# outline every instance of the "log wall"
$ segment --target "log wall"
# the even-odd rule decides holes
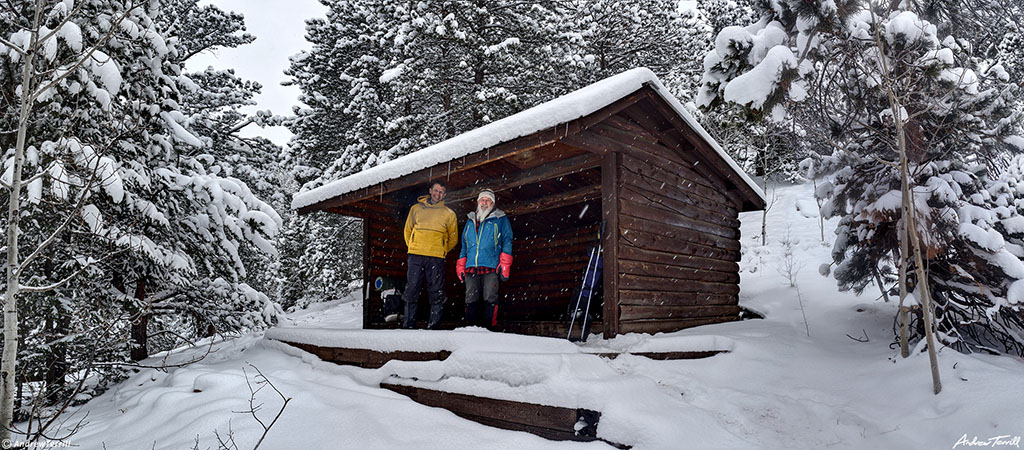
[[[590,226],[578,227],[514,239],[513,245],[515,260],[510,280],[501,287],[501,320],[538,321],[560,320],[566,313],[571,297],[580,284],[588,259],[588,249],[596,244],[597,223]]]
[[[704,324],[735,320],[738,314],[740,238],[738,214],[741,200],[729,196],[725,181],[704,169],[707,165],[695,151],[678,151],[667,146],[665,142],[681,142],[666,135],[655,118],[659,115],[639,104],[586,131],[592,136],[582,138],[598,142],[618,153],[615,193],[617,198],[615,220],[617,232],[614,256],[617,262],[614,281],[617,292],[614,309],[617,319],[615,333],[671,331]]]

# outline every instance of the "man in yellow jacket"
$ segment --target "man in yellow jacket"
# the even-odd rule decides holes
[[[438,327],[446,298],[444,291],[445,255],[457,245],[458,239],[456,216],[452,210],[445,206],[443,200],[446,194],[446,184],[441,181],[436,181],[431,184],[428,196],[421,196],[416,204],[411,207],[405,225],[404,235],[408,250],[408,261],[407,284],[403,296],[405,311],[403,328],[415,328],[417,303],[425,280],[430,306],[430,313],[427,328],[434,329]]]

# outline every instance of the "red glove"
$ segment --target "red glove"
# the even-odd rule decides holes
[[[457,260],[456,269],[456,274],[460,281],[464,281],[464,276],[468,257],[464,257]]]
[[[505,253],[501,253],[499,257],[499,261],[498,271],[500,276],[503,281],[507,281],[510,275],[510,271],[513,260],[512,255]]]

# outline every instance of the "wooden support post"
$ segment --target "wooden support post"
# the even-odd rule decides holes
[[[372,319],[371,309],[366,305],[370,304],[369,300],[373,286],[369,271],[370,265],[370,247],[369,245],[370,225],[371,220],[369,216],[362,219],[362,226],[363,235],[362,239],[363,249],[362,261],[363,297],[363,323],[362,328],[366,329],[367,325],[371,323]]]
[[[617,152],[610,152],[603,156],[601,169],[602,191],[602,207],[604,224],[604,233],[602,237],[603,257],[603,284],[604,306],[603,310],[604,330],[603,334],[606,339],[614,338],[619,332],[620,327],[619,320],[618,285],[619,270],[618,257],[619,227],[619,201],[621,154]]]

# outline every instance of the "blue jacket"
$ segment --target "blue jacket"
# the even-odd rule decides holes
[[[462,234],[461,247],[459,258],[467,257],[466,267],[483,267],[496,268],[499,264],[499,257],[502,252],[512,255],[512,245],[513,235],[509,220],[503,211],[495,209],[488,216],[479,227],[479,233],[476,224],[476,212],[470,212]]]

